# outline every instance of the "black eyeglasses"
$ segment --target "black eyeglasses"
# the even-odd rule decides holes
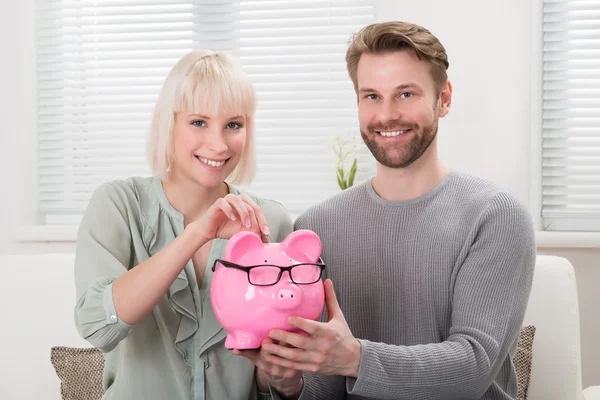
[[[320,280],[325,266],[321,259],[316,263],[303,263],[292,265],[285,267],[267,264],[250,266],[243,266],[227,261],[220,259],[216,259],[211,270],[214,272],[218,263],[225,267],[237,269],[247,273],[249,283],[256,286],[271,286],[277,284],[281,278],[283,272],[288,271],[291,280],[296,284],[304,285],[316,283]]]

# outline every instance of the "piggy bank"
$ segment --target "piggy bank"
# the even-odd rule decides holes
[[[240,232],[231,237],[227,244],[223,258],[215,261],[210,290],[210,298],[215,316],[227,333],[225,347],[229,349],[255,349],[260,347],[262,340],[268,337],[270,329],[280,329],[294,332],[305,333],[288,324],[287,320],[289,316],[299,316],[307,319],[318,320],[324,305],[324,288],[321,278],[324,265],[320,262],[321,242],[316,233],[308,230],[300,230],[292,233],[281,243],[263,243],[258,235],[250,232]]]

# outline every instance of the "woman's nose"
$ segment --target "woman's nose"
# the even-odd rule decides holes
[[[224,139],[222,130],[215,130],[208,135],[207,146],[210,150],[217,154],[226,152],[228,148],[227,144]]]

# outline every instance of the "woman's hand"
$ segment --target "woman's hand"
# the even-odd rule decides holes
[[[260,350],[240,350],[234,349],[233,353],[244,357],[250,360],[256,367],[256,380],[260,391],[267,392],[269,385],[286,399],[298,399],[303,387],[302,372],[297,370],[283,367],[273,364],[267,360],[272,354],[264,349],[264,344],[269,344],[277,346],[288,347],[284,342],[275,343],[270,337],[263,340]]]
[[[199,234],[205,237],[207,241],[217,238],[228,239],[236,233],[244,230],[253,232],[261,236],[265,242],[267,237],[270,233],[266,219],[262,210],[248,195],[244,194],[238,195],[229,194],[224,197],[219,199],[204,213],[202,217],[192,223]]]

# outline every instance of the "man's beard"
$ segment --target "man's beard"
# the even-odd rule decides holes
[[[371,124],[367,126],[367,134],[361,128],[361,135],[365,143],[376,160],[381,164],[390,168],[406,168],[421,157],[429,147],[437,135],[438,127],[438,119],[436,115],[432,124],[421,129],[418,124],[409,124],[405,123],[391,124],[386,126],[381,124]],[[391,142],[383,145],[377,141],[378,131],[392,131],[405,130],[409,128],[412,132],[403,133],[413,135],[409,142],[405,143],[395,143]]]

